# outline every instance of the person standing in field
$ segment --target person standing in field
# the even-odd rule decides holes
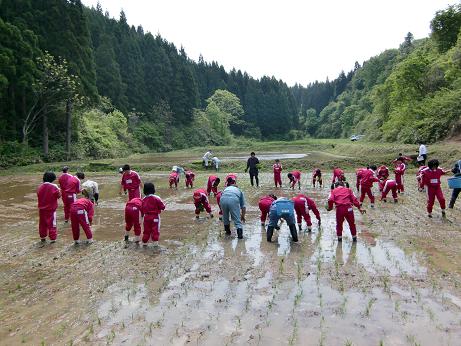
[[[199,219],[200,212],[205,210],[209,215],[210,218],[213,218],[213,216],[210,204],[208,198],[207,193],[205,189],[197,189],[193,194],[193,199],[195,207],[195,213],[196,219]]]
[[[335,183],[334,187],[331,191],[328,201],[328,206],[327,210],[329,211],[333,209],[333,206],[336,206],[336,230],[338,239],[338,243],[342,241],[342,235],[344,219],[348,222],[352,237],[354,243],[357,241],[357,234],[354,215],[353,206],[357,207],[362,215],[366,211],[361,209],[359,202],[354,194],[350,188],[345,187],[345,182],[339,181]]]
[[[397,184],[397,189],[398,193],[404,193],[404,180],[403,176],[404,176],[406,170],[406,166],[403,159],[399,158],[395,161],[394,166],[395,180]]]
[[[258,206],[260,210],[261,214],[260,216],[261,226],[265,227],[265,222],[269,213],[270,209],[270,207],[275,200],[277,200],[277,196],[271,194],[261,197],[259,200]]]
[[[143,246],[147,246],[149,239],[152,239],[154,246],[158,246],[159,237],[160,235],[160,213],[165,209],[165,205],[159,196],[155,195],[155,187],[153,183],[145,183],[143,190],[145,196],[142,201],[141,213],[144,218],[143,223],[144,228],[142,240]]]
[[[301,187],[301,172],[297,170],[295,170],[287,174],[287,176],[289,179],[289,186],[293,191],[296,184],[296,183],[298,184],[298,188],[300,191]]]
[[[280,189],[282,186],[282,182],[281,173],[283,169],[282,164],[281,164],[279,159],[276,159],[274,164],[273,165],[273,170],[275,187],[276,189],[279,185]]]
[[[220,166],[220,162],[221,162],[215,155],[211,160],[214,167],[215,167],[215,171],[218,172]]]
[[[397,186],[397,185],[396,181],[388,178],[387,178],[380,180],[379,184],[380,186],[380,191],[382,191],[381,197],[380,201],[387,202],[387,195],[390,191],[392,192],[392,196],[394,200],[394,203],[398,203]]]
[[[68,174],[68,168],[66,165],[63,169],[63,174],[60,176],[59,181],[61,189],[64,208],[64,215],[65,223],[69,222],[71,205],[77,200],[77,194],[81,192],[81,187],[80,180],[75,176]]]
[[[207,185],[207,193],[209,196],[212,192],[215,196],[218,192],[218,187],[220,183],[220,178],[214,175],[210,175],[208,178]]]
[[[315,203],[312,199],[308,197],[304,194],[299,194],[292,198],[292,200],[294,203],[294,209],[296,213],[297,220],[298,226],[300,233],[302,230],[302,221],[303,217],[307,226],[307,231],[310,232],[312,231],[312,225],[311,218],[309,214],[309,210],[312,210],[316,217],[318,221],[318,225],[320,226],[321,220],[320,214]]]
[[[172,171],[169,175],[169,187],[170,189],[174,186],[176,190],[178,188],[179,178],[179,173],[175,172],[177,171]]]
[[[258,176],[259,168],[259,161],[257,157],[255,156],[255,152],[251,152],[250,154],[250,158],[248,158],[247,162],[247,166],[245,170],[246,173],[249,169],[250,180],[251,186],[254,186],[254,178],[256,182],[256,186],[259,187],[259,180]]]
[[[419,165],[421,166],[426,165],[427,155],[427,147],[421,142],[419,142],[420,146],[419,147],[418,154],[419,152],[418,160],[417,160]]]
[[[286,198],[283,197],[276,200],[271,204],[269,214],[269,222],[266,233],[266,240],[271,243],[274,230],[278,227],[278,222],[280,219],[284,219],[289,227],[293,242],[298,242],[298,234],[296,229],[294,211],[294,202]]]
[[[432,212],[434,203],[436,197],[439,202],[442,212],[442,217],[446,216],[445,210],[446,204],[445,198],[441,186],[441,176],[451,171],[439,168],[439,163],[438,159],[428,160],[428,168],[422,171],[423,184],[427,187],[427,207],[428,217],[432,219]]]
[[[140,187],[142,187],[142,181],[138,173],[131,169],[129,165],[125,164],[122,168],[123,172],[121,182],[120,195],[124,191],[128,191],[128,200],[135,198],[140,198],[141,196],[140,191]]]
[[[125,230],[124,239],[127,243],[129,239],[129,233],[133,227],[134,230],[135,238],[135,242],[139,244],[141,232],[141,220],[142,198],[134,198],[127,202],[125,206]]]
[[[54,172],[49,171],[44,173],[43,178],[43,183],[38,187],[37,192],[39,215],[39,235],[42,243],[46,242],[46,237],[48,236],[52,244],[57,240],[57,227],[56,210],[58,206],[58,201],[61,196],[61,192],[57,185],[52,183],[56,180],[56,176]]]
[[[454,188],[452,192],[452,195],[449,204],[448,208],[453,209],[456,201],[460,192],[461,192],[461,188]],[[452,170],[451,170],[455,177],[461,177],[461,160],[460,160],[456,162]]]
[[[228,181],[234,181],[236,185],[237,183],[237,174],[235,173],[230,173],[226,176],[225,180],[225,184],[224,187],[227,187],[228,185]]]
[[[193,171],[189,170],[186,170],[185,175],[185,182],[186,188],[193,188],[193,183],[195,179],[195,175]]]
[[[332,183],[333,184],[338,181],[345,181],[345,175],[343,170],[337,166],[335,166],[333,170]]]
[[[203,158],[202,158],[205,169],[208,169],[210,160],[212,159],[213,155],[212,156],[212,152],[213,151],[209,150],[204,154]]]
[[[371,208],[374,208],[374,203],[375,199],[372,191],[373,183],[375,182],[379,182],[379,179],[375,177],[375,172],[377,168],[375,165],[369,165],[367,170],[363,170],[361,174],[360,185],[361,196],[360,197],[360,204],[362,205],[363,202],[365,198],[365,195],[369,195],[368,196],[370,200],[370,204]]]
[[[235,185],[237,183],[231,177],[227,181],[227,187],[223,191],[219,202],[223,213],[223,218],[224,230],[227,236],[231,234],[230,219],[233,221],[237,230],[238,239],[243,239],[243,229],[242,225],[245,221],[246,208],[245,199],[243,192]]]

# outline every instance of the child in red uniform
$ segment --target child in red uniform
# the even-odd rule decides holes
[[[134,198],[127,202],[125,206],[125,232],[124,239],[127,243],[129,239],[129,233],[132,227],[134,229],[135,239],[135,243],[139,243],[141,231],[141,218],[142,198]]]
[[[343,170],[336,166],[333,170],[332,184],[333,184],[337,181],[345,181],[345,177],[344,172]]]
[[[395,180],[390,179],[386,178],[388,179],[381,179],[379,183],[380,187],[380,191],[382,191],[381,199],[380,200],[384,202],[387,202],[387,195],[391,190],[392,192],[392,196],[394,200],[394,204],[398,202],[397,188],[397,184]]]
[[[315,168],[313,171],[312,176],[312,182],[314,189],[317,181],[318,182],[321,189],[323,184],[322,179],[322,174],[320,169],[319,168]]]
[[[428,197],[427,202],[427,207],[428,217],[432,218],[432,211],[435,200],[436,197],[439,202],[440,206],[442,210],[442,217],[446,217],[445,210],[445,200],[443,192],[441,188],[441,182],[440,180],[441,176],[451,171],[448,170],[446,171],[438,167],[440,162],[436,159],[428,161],[428,168],[422,171],[423,184],[427,187],[427,193]]]
[[[143,246],[147,246],[149,239],[152,238],[154,246],[158,246],[158,244],[160,233],[160,212],[166,208],[163,202],[159,197],[155,195],[155,187],[153,183],[146,183],[143,190],[145,197],[143,198],[141,211],[144,218],[143,227],[144,225],[144,230],[142,240]]]
[[[418,191],[421,192],[424,190],[424,185],[422,177],[423,176],[422,172],[429,167],[425,166],[427,165],[423,165],[421,166],[420,166],[416,174],[417,181],[418,185]]]
[[[278,186],[282,187],[282,184],[281,173],[283,169],[279,159],[276,159],[274,164],[273,166],[274,182],[276,189]]]
[[[357,241],[356,234],[356,228],[354,215],[353,210],[353,206],[356,206],[363,215],[366,210],[362,210],[358,201],[356,197],[350,188],[345,187],[345,182],[340,181],[335,184],[335,188],[331,190],[330,195],[328,201],[328,211],[332,210],[333,206],[336,205],[336,228],[338,240],[340,242],[342,241],[342,237],[343,223],[345,219],[348,222],[352,237],[353,241],[356,242]]]
[[[173,186],[174,185],[176,189],[178,188],[179,178],[179,173],[175,172],[177,171],[172,171],[169,175],[169,188],[172,188]]]
[[[48,235],[51,243],[55,243],[57,236],[56,215],[56,211],[58,204],[58,200],[61,196],[60,189],[52,182],[56,180],[56,176],[54,172],[45,172],[43,176],[43,183],[38,187],[37,192],[39,215],[39,234],[42,242],[45,242]]]
[[[303,194],[299,194],[291,199],[294,201],[294,207],[296,214],[299,231],[302,231],[302,217],[305,221],[307,226],[307,232],[311,232],[312,228],[312,224],[311,219],[309,214],[309,210],[312,210],[316,217],[318,221],[318,225],[320,226],[321,222],[320,214],[318,210],[314,201],[310,198]]]
[[[361,193],[360,200],[360,204],[362,204],[365,198],[365,195],[368,195],[371,204],[371,208],[374,208],[374,203],[375,199],[373,194],[372,191],[373,183],[375,182],[379,182],[379,179],[374,176],[376,170],[376,166],[375,165],[371,165],[370,164],[369,169],[363,170],[361,174],[360,187]]]
[[[229,179],[233,179],[231,180],[235,182],[236,185],[237,181],[237,174],[233,173],[231,173],[227,175],[225,181],[225,185],[223,186],[227,187],[228,185],[228,183]]]
[[[386,180],[389,176],[389,168],[387,166],[383,165],[381,166],[379,166],[377,170],[377,178],[381,180]]]
[[[259,203],[258,205],[261,212],[260,221],[261,219],[261,226],[265,227],[265,222],[270,211],[270,207],[273,201],[277,200],[277,198],[275,195],[271,194],[271,195],[264,196],[259,199]]]
[[[122,167],[123,173],[121,181],[121,185],[120,194],[124,191],[128,191],[128,200],[135,198],[141,198],[140,191],[140,187],[142,186],[142,182],[140,177],[138,173],[132,170],[128,164],[127,164]]]
[[[186,188],[191,187],[189,188],[193,188],[193,183],[195,178],[195,174],[190,170],[187,170],[185,173],[185,180]]]
[[[210,195],[212,191],[214,195],[216,195],[218,191],[217,188],[220,183],[220,178],[216,177],[218,176],[210,175],[208,179],[207,186],[207,194]]]
[[[63,169],[63,174],[60,176],[59,181],[62,193],[62,197],[64,208],[64,217],[66,224],[69,220],[71,206],[77,199],[77,194],[81,192],[81,185],[80,181],[77,177],[67,173],[69,167],[65,166]]]
[[[75,244],[77,245],[81,242],[79,241],[80,233],[80,225],[84,231],[87,238],[87,243],[90,244],[93,242],[93,237],[91,227],[92,222],[94,214],[94,209],[93,202],[89,199],[89,195],[87,191],[83,189],[82,193],[84,197],[78,199],[72,204],[70,212],[72,233]]]
[[[406,167],[405,163],[403,162],[405,161],[401,156],[394,161],[394,165],[395,180],[397,184],[397,188],[399,194],[404,192],[404,181],[403,177],[405,173]]]
[[[361,168],[360,168],[356,170],[356,187],[357,191],[360,191],[360,182],[362,178],[363,174],[363,172],[369,169],[369,166]]]
[[[294,190],[296,183],[298,183],[298,188],[300,191],[301,187],[301,181],[300,183],[301,177],[301,172],[297,170],[296,170],[287,174],[288,177],[290,182],[290,188]]]
[[[204,210],[209,214],[210,218],[213,218],[211,207],[208,200],[207,193],[205,189],[199,189],[195,191],[194,190],[193,197],[195,207],[195,211],[196,219],[199,219],[200,212]]]
[[[220,205],[220,200],[222,195],[222,191],[220,191],[215,194],[218,207],[219,207],[219,220],[222,221],[222,218],[223,212]]]

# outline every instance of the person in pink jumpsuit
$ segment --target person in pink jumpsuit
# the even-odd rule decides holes
[[[276,159],[274,164],[273,165],[274,182],[276,189],[279,185],[279,187],[282,187],[282,182],[281,173],[283,169],[282,164],[281,164],[279,159]]]
[[[125,208],[125,232],[124,239],[127,243],[129,239],[129,233],[133,227],[135,237],[135,242],[139,244],[141,232],[141,217],[142,199],[136,197],[126,203]]]
[[[38,187],[37,192],[39,215],[39,235],[42,243],[46,242],[46,237],[48,236],[51,243],[55,242],[57,238],[56,210],[58,206],[58,201],[61,196],[61,192],[57,185],[52,183],[56,180],[56,176],[54,172],[49,171],[44,173],[43,178],[43,183]]]
[[[343,170],[336,166],[333,170],[332,183],[333,184],[338,181],[345,181],[345,175]]]
[[[352,237],[353,241],[356,242],[357,240],[357,234],[354,215],[353,206],[357,207],[363,215],[366,211],[361,209],[359,202],[354,194],[350,188],[344,187],[345,183],[341,181],[335,183],[334,189],[331,190],[330,195],[328,201],[328,210],[332,210],[334,205],[336,206],[336,231],[339,243],[342,241],[342,235],[344,219],[348,222]]]
[[[421,173],[427,168],[429,168],[425,165],[421,165],[423,166],[420,166],[416,174],[417,181],[418,187],[418,191],[421,192],[424,190],[423,174]]]
[[[209,214],[210,218],[213,218],[213,216],[210,204],[208,198],[207,193],[205,189],[198,189],[194,191],[193,195],[193,199],[195,207],[195,211],[196,219],[199,219],[200,212],[204,210]]]
[[[229,179],[233,179],[232,180],[236,185],[237,181],[237,174],[235,173],[231,173],[227,175],[225,179],[225,185],[224,185],[225,187],[229,186],[228,183]]]
[[[406,166],[403,158],[399,157],[395,162],[394,166],[395,180],[397,184],[397,189],[398,193],[404,193],[404,180],[403,176],[404,176],[406,170]]]
[[[220,200],[222,195],[222,191],[218,191],[215,195],[217,204],[219,208],[219,220],[222,221],[222,217],[223,213],[222,209],[220,205]]]
[[[172,188],[174,186],[176,190],[178,188],[179,178],[179,173],[175,172],[177,171],[172,171],[169,175],[169,188]]]
[[[193,183],[195,179],[195,175],[193,171],[189,170],[186,170],[185,175],[185,182],[186,188],[193,188]]]
[[[214,175],[210,175],[207,182],[207,193],[209,196],[212,192],[215,196],[217,194],[218,190],[219,189],[217,189],[220,183],[220,178]]]
[[[290,183],[290,187],[293,191],[297,182],[299,191],[301,188],[301,173],[299,170],[295,170],[287,174],[288,179],[289,178]]]
[[[360,168],[356,170],[356,188],[359,193],[360,190],[360,182],[362,178],[363,174],[363,172],[369,169],[369,166],[361,168]]]
[[[394,202],[394,203],[398,203],[397,184],[395,180],[387,178],[388,179],[381,179],[379,183],[380,187],[380,191],[382,191],[381,197],[380,200],[384,202],[387,202],[387,194],[392,191],[392,195]]]
[[[93,243],[93,236],[91,226],[94,214],[94,207],[93,202],[89,199],[89,195],[87,191],[83,189],[82,193],[84,197],[76,200],[72,205],[70,211],[72,233],[75,244],[78,245],[80,242],[79,238],[80,236],[80,226],[81,226],[87,238],[87,243]]]
[[[128,201],[134,198],[140,198],[141,196],[140,191],[140,187],[142,187],[142,181],[138,173],[133,170],[131,170],[130,166],[127,164],[122,167],[123,172],[121,182],[120,195],[124,191],[128,191]]]
[[[312,176],[312,182],[314,189],[317,181],[321,189],[323,185],[322,177],[322,173],[320,169],[319,168],[315,168],[313,171]]]
[[[369,205],[374,209],[374,205],[375,199],[372,191],[373,183],[378,182],[379,182],[379,179],[375,177],[376,166],[374,165],[370,165],[368,169],[362,171],[361,175],[360,186],[361,195],[360,198],[360,204],[362,204],[365,198],[365,195],[368,195],[371,204]]]
[[[272,194],[264,196],[262,196],[259,200],[258,206],[260,210],[261,214],[260,216],[261,226],[265,227],[265,222],[269,214],[271,205],[273,201],[277,200],[276,196]]]
[[[69,221],[71,205],[77,200],[77,196],[81,191],[81,182],[77,177],[72,175],[68,173],[68,168],[66,165],[63,169],[63,174],[59,178],[59,183],[61,188],[62,194],[63,205],[64,213],[64,218],[66,223]]]
[[[292,198],[294,203],[294,207],[296,214],[299,231],[302,231],[302,221],[303,217],[307,226],[307,231],[311,233],[312,225],[311,218],[309,214],[309,210],[312,210],[318,221],[319,227],[321,223],[321,219],[319,211],[314,200],[308,197],[304,194],[299,194]]]
[[[143,198],[141,211],[144,218],[143,225],[144,229],[143,233],[142,242],[145,247],[148,243],[149,239],[152,239],[154,246],[158,246],[158,244],[160,233],[160,213],[165,209],[165,205],[159,196],[155,195],[155,187],[153,183],[146,183],[143,190],[145,197]]]
[[[438,159],[428,160],[428,168],[422,171],[422,175],[423,183],[427,188],[427,209],[428,217],[432,219],[432,212],[434,203],[436,197],[440,205],[442,212],[442,217],[446,216],[445,210],[446,208],[446,203],[444,195],[441,186],[441,176],[445,174],[450,172],[450,170],[444,170],[439,167],[439,163]]]

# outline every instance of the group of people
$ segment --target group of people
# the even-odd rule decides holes
[[[56,212],[59,197],[63,200],[65,222],[71,221],[72,232],[75,243],[79,244],[80,226],[85,233],[89,244],[93,241],[91,226],[94,213],[94,204],[98,204],[99,192],[97,182],[85,180],[85,173],[79,172],[74,176],[68,173],[69,168],[65,166],[58,181],[59,187],[53,183],[57,176],[52,172],[45,172],[42,183],[37,190],[39,214],[39,232],[42,243],[48,236],[51,242],[55,242],[57,237]],[[336,235],[341,242],[344,219],[348,222],[353,241],[357,240],[353,206],[363,213],[362,205],[367,195],[370,201],[370,207],[374,208],[375,198],[372,191],[374,183],[378,184],[382,202],[387,202],[387,196],[390,192],[396,204],[398,200],[398,193],[405,193],[404,180],[406,162],[412,159],[401,154],[393,162],[394,179],[390,179],[390,170],[385,164],[378,167],[372,164],[356,170],[356,187],[360,195],[359,199],[355,196],[346,179],[344,171],[338,167],[333,168],[330,194],[328,199],[327,210],[336,209]],[[124,165],[121,169],[120,193],[129,195],[125,208],[125,241],[129,241],[129,232],[133,229],[135,237],[133,241],[147,245],[150,239],[157,246],[160,234],[160,215],[166,206],[156,192],[154,184],[150,182],[143,183],[138,173],[131,169],[129,165]],[[206,187],[196,189],[192,194],[196,219],[204,210],[211,219],[213,215],[209,199],[212,194],[215,198],[219,207],[219,218],[223,222],[225,234],[231,235],[231,220],[234,224],[238,238],[243,239],[243,225],[246,214],[246,203],[244,194],[237,184],[237,174],[231,173],[225,177],[223,190],[218,190],[221,180],[217,175],[209,175]],[[302,220],[305,220],[307,233],[312,230],[312,222],[309,212],[313,212],[320,227],[321,219],[319,211],[314,200],[305,194],[299,193],[291,199],[270,194],[260,197],[259,204],[261,225],[266,228],[266,220],[269,219],[266,232],[267,241],[271,241],[275,229],[279,229],[279,220],[285,220],[289,228],[293,241],[298,241],[298,230],[302,232]],[[445,217],[445,200],[441,186],[441,176],[450,172],[439,168],[439,161],[435,159],[420,167],[417,173],[417,183],[420,191],[427,190],[427,214],[431,218],[435,198],[439,201],[443,217]],[[179,175],[184,174],[186,187],[194,188],[195,173],[174,165],[168,179],[170,187],[178,187]],[[258,173],[259,161],[252,152],[245,171],[250,170],[250,179],[259,185]],[[287,174],[289,187],[294,190],[296,186],[301,190],[301,171],[293,170]],[[276,188],[282,187],[281,175],[283,168],[279,160],[275,160],[273,166],[274,184]],[[312,171],[312,185],[323,187],[322,172],[318,167]],[[452,209],[461,189],[455,187],[448,207]],[[451,171],[456,175],[461,176],[461,159],[455,165]],[[142,189],[144,197],[140,198]],[[79,193],[82,197],[76,198]]]

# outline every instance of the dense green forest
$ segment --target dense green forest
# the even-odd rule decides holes
[[[101,7],[86,9],[79,0],[0,0],[0,167],[42,160],[52,160],[114,157],[134,152],[163,151],[193,146],[220,145],[244,138],[263,140],[272,139],[288,140],[306,137],[342,137],[357,133],[364,134],[371,139],[410,142],[421,140],[430,142],[445,138],[460,128],[459,118],[461,85],[461,42],[458,37],[461,21],[461,6],[453,6],[437,12],[431,24],[432,33],[430,38],[414,41],[410,32],[399,48],[386,51],[356,67],[348,73],[343,72],[334,80],[290,87],[273,77],[254,78],[239,70],[226,71],[218,62],[206,62],[201,56],[198,62],[191,60],[183,49],[179,49],[160,36],[145,32],[142,27],[129,26],[123,10],[117,20],[102,11]]]

